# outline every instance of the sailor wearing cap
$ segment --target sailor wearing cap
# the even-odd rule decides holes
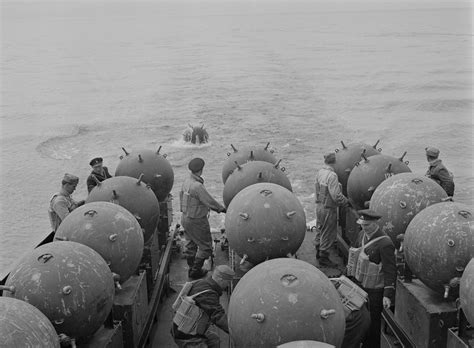
[[[206,314],[203,318],[207,321],[204,325],[196,325],[199,327],[203,326],[202,332],[195,335],[185,334],[177,329],[177,325],[173,322],[172,330],[172,334],[176,343],[180,347],[190,346],[197,347],[220,347],[220,339],[216,332],[209,330],[212,323],[227,333],[229,333],[227,316],[224,309],[220,303],[219,299],[225,289],[230,285],[232,280],[235,279],[235,273],[228,265],[218,265],[210,276],[194,281],[191,288],[188,293],[188,297],[197,294],[193,299],[199,308]]]
[[[442,162],[442,160],[438,158],[440,152],[438,148],[432,147],[426,147],[425,149],[427,160],[429,164],[429,167],[425,175],[438,183],[445,191],[450,198],[454,195],[454,189],[455,187],[453,178],[453,174],[446,168]]]
[[[362,248],[363,253],[368,257],[368,263],[377,265],[381,265],[381,268],[375,267],[378,273],[371,275],[372,279],[379,279],[377,284],[360,279],[366,284],[371,284],[366,287],[361,287],[368,293],[369,301],[369,308],[371,320],[371,324],[363,343],[363,347],[368,348],[375,348],[380,347],[381,313],[384,308],[389,308],[394,300],[395,291],[396,271],[395,248],[390,238],[379,228],[378,220],[383,216],[370,209],[358,210],[359,218],[357,222],[363,230],[359,236],[358,246]]]
[[[363,209],[365,210],[360,210],[358,211],[359,217],[357,221],[357,224],[366,226],[370,225],[375,228],[377,225],[371,223],[378,221],[383,216],[373,211],[375,210],[367,209]]]
[[[57,193],[53,195],[50,201],[49,210],[48,212],[49,214],[51,226],[55,233],[60,224],[69,213],[78,207],[84,204],[86,202],[83,200],[76,202],[71,196],[75,190],[79,181],[78,177],[74,175],[66,173],[62,179],[62,183],[61,190]]]
[[[338,267],[329,258],[329,251],[335,242],[337,233],[337,206],[344,206],[348,205],[348,199],[343,195],[339,181],[336,173],[334,167],[336,160],[336,156],[334,152],[324,155],[324,165],[317,173],[315,186],[316,196],[316,233],[314,243],[316,250],[316,257],[319,261],[319,265],[325,267]]]
[[[87,187],[89,194],[93,188],[97,185],[97,182],[101,182],[108,178],[109,178],[113,177],[109,174],[107,167],[103,166],[103,158],[99,157],[96,157],[91,160],[89,164],[92,168],[92,172],[91,173],[87,179]]]
[[[202,268],[204,261],[212,255],[212,239],[208,217],[210,210],[213,210],[219,213],[226,211],[225,207],[216,201],[207,191],[204,186],[204,179],[201,177],[205,163],[202,158],[194,158],[189,162],[188,167],[191,172],[190,176],[184,181],[179,194],[180,200],[180,211],[182,212],[181,223],[184,228],[186,237],[188,241],[186,245],[187,261],[189,267],[188,276],[193,279],[197,279],[202,277],[207,273]]]

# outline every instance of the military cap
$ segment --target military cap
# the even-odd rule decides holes
[[[93,167],[98,164],[102,164],[103,162],[103,158],[99,157],[96,157],[91,160],[89,164]]]
[[[77,176],[67,173],[65,173],[62,181],[65,182],[69,184],[77,184],[79,182],[79,178]]]
[[[229,266],[225,265],[219,265],[217,266],[216,266],[213,273],[213,277],[214,277],[227,281],[233,280],[235,276],[235,273]]]
[[[336,162],[336,156],[334,152],[331,152],[324,155],[324,159],[326,164],[331,164]]]
[[[203,169],[205,163],[203,159],[201,158],[194,158],[189,162],[188,167],[191,172],[197,172]]]
[[[425,149],[427,157],[428,156],[437,158],[440,152],[439,149],[438,149],[434,147],[426,147]]]
[[[357,221],[358,224],[362,224],[367,222],[371,222],[379,220],[383,216],[370,209],[366,209],[362,210],[358,210],[359,218]]]

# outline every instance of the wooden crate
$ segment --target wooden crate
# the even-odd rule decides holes
[[[87,342],[83,343],[78,343],[77,346],[79,348],[123,348],[124,346],[122,329],[121,322],[116,322],[112,327],[108,327],[102,326]]]
[[[124,347],[135,347],[137,344],[146,322],[148,311],[148,299],[146,277],[146,272],[142,269],[138,275],[134,275],[122,284],[122,289],[116,291],[112,312],[113,319],[121,321],[123,335]]]
[[[446,348],[448,329],[457,325],[457,310],[454,302],[448,302],[442,298],[442,296],[436,293],[423,284],[420,280],[416,279],[409,283],[405,283],[398,278],[396,288],[395,311],[395,319],[397,323],[415,345],[417,348]]]

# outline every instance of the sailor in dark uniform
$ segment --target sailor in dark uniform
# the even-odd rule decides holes
[[[101,182],[108,178],[109,178],[113,177],[109,174],[107,167],[103,166],[103,158],[99,157],[95,157],[97,158],[92,159],[89,164],[93,169],[91,173],[87,179],[87,187],[89,194],[93,188],[97,185],[97,181]]]
[[[449,197],[452,197],[454,194],[455,185],[452,173],[446,168],[442,162],[442,160],[438,158],[440,152],[438,148],[432,147],[425,148],[427,160],[429,164],[429,167],[425,175],[430,178],[439,184],[445,191]]]
[[[187,296],[194,296],[195,303],[200,309],[203,314],[197,318],[192,318],[196,320],[194,327],[197,332],[189,333],[185,333],[179,330],[174,319],[171,332],[175,342],[179,347],[204,347],[215,348],[220,347],[220,339],[218,334],[214,330],[213,326],[216,326],[225,332],[229,334],[228,321],[226,313],[220,302],[220,297],[225,289],[229,287],[232,281],[235,277],[235,273],[228,265],[218,265],[211,275],[193,282]]]
[[[368,257],[368,261],[381,266],[377,283],[368,285],[365,288],[362,284],[362,289],[368,293],[370,315],[371,319],[370,327],[363,342],[363,348],[379,348],[380,346],[381,315],[383,308],[388,309],[394,302],[396,276],[397,272],[396,268],[395,249],[393,242],[380,228],[377,222],[382,216],[371,209],[358,210],[359,216],[357,223],[361,225],[362,230],[359,236],[357,247],[364,246],[364,252]]]

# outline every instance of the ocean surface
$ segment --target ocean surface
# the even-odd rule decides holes
[[[76,174],[81,180],[74,196],[77,200],[87,198],[86,179],[90,171],[89,160],[100,155],[113,174],[124,146],[129,151],[162,148],[174,170],[173,202],[175,223],[179,221],[178,190],[187,174],[187,162],[196,155],[205,159],[204,178],[208,190],[222,202],[221,170],[232,144],[237,148],[249,145],[265,146],[268,142],[285,169],[295,193],[305,208],[308,221],[315,219],[314,194],[314,174],[322,164],[323,153],[341,147],[340,141],[374,144],[379,138],[383,154],[399,157],[405,152],[412,172],[424,174],[427,167],[424,151],[425,146],[437,146],[441,151],[440,157],[455,176],[455,200],[473,206],[474,182],[473,159],[472,10],[470,2],[452,1],[441,4],[433,1],[388,2],[332,1],[215,1],[113,1],[1,2],[1,42],[0,275],[4,274],[20,256],[35,246],[50,230],[47,211],[50,198],[59,188],[64,172]],[[205,125],[211,142],[204,146],[185,145],[181,136],[188,125]],[[211,213],[211,224],[216,227],[224,226],[224,215]]]

